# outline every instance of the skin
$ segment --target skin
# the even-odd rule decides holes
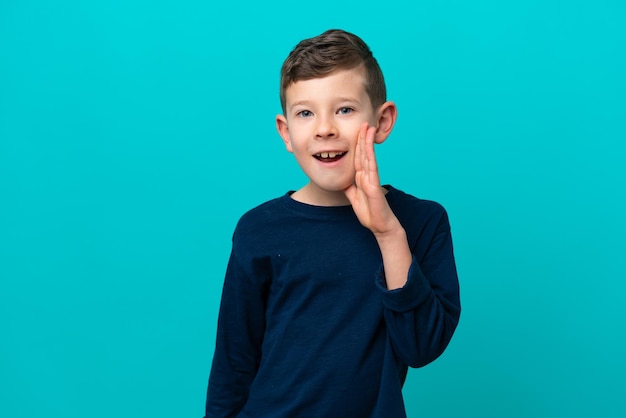
[[[389,206],[385,197],[386,190],[381,185],[373,146],[385,141],[393,128],[398,113],[394,102],[385,102],[375,110],[365,89],[365,79],[361,68],[354,69],[336,71],[325,77],[298,81],[289,86],[286,91],[286,106],[285,115],[276,115],[276,125],[288,151],[293,153],[298,163],[310,180],[308,184],[292,194],[292,198],[304,203],[321,206],[351,205],[360,222],[374,234],[382,254],[387,288],[392,291],[405,285],[412,259],[405,231]],[[323,152],[344,152],[344,156],[336,162],[326,163],[319,161],[314,155]]]

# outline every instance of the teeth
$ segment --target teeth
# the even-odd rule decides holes
[[[316,154],[316,156],[323,158],[334,158],[338,156],[340,156],[344,154],[344,152],[324,152]]]

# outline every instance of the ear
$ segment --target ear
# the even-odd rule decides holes
[[[285,144],[287,151],[293,152],[291,144],[288,125],[285,116],[280,114],[276,116],[276,125],[278,132],[282,139]]]
[[[391,132],[395,124],[397,116],[397,109],[396,104],[390,101],[387,101],[380,106],[377,112],[376,131],[374,141],[377,145],[385,141]]]

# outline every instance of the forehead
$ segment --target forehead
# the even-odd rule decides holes
[[[296,81],[288,86],[285,92],[286,101],[288,106],[300,102],[321,102],[330,101],[335,99],[348,98],[358,101],[369,99],[366,90],[364,71],[360,68],[335,71],[326,76],[317,78]]]

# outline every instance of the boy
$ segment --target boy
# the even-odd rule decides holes
[[[422,367],[437,358],[448,345],[460,316],[459,292],[449,224],[445,209],[433,202],[417,199],[392,187],[380,185],[373,145],[384,142],[393,128],[398,113],[394,103],[387,101],[383,74],[368,47],[358,36],[339,30],[332,30],[299,43],[284,62],[281,72],[280,96],[283,114],[276,117],[278,132],[310,181],[304,187],[254,208],[241,217],[233,236],[233,247],[226,273],[219,317],[216,346],[208,387],[206,418],[213,417],[342,417],[370,417],[393,418],[406,416],[401,390],[409,367]]]

